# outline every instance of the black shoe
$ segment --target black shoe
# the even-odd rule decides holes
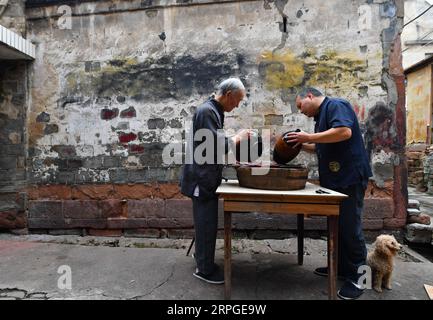
[[[328,275],[328,268],[326,267],[320,267],[322,268],[317,268],[314,270],[314,274],[321,276],[327,277]],[[339,273],[338,274],[337,276],[339,280],[346,280],[346,277],[343,275]]]
[[[197,278],[209,283],[214,284],[224,284],[224,272],[217,266],[215,266],[214,271],[210,274],[205,274],[201,273],[197,268],[196,271],[192,274]]]
[[[353,300],[357,299],[363,294],[365,289],[361,289],[351,281],[346,281],[342,287],[337,293],[338,297],[345,300]]]

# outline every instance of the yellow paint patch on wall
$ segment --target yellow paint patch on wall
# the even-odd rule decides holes
[[[359,85],[363,83],[360,73],[367,71],[367,63],[355,53],[349,52],[340,53],[333,50],[328,50],[322,53],[318,53],[312,50],[306,50],[302,58],[296,57],[293,53],[286,51],[275,53],[268,51],[263,52],[260,58],[260,63],[261,73],[265,80],[266,88],[270,90],[275,89],[293,88],[299,86],[305,81],[308,85],[333,88],[351,88]]]
[[[274,53],[271,51],[266,51],[261,54],[260,61],[265,69],[265,81],[267,89],[278,89],[295,87],[301,84],[305,74],[303,61],[295,57],[295,55],[287,51],[279,53]]]
[[[365,61],[359,58],[357,54],[348,52],[340,53],[329,50],[322,55],[316,58],[314,62],[308,66],[311,71],[311,76],[308,82],[311,85],[316,86],[331,87],[350,88],[358,85],[362,82],[359,76],[358,72],[363,72],[367,70],[367,65]]]
[[[432,108],[432,69],[431,65],[406,75],[407,77],[407,143],[427,143],[427,125],[431,126]]]

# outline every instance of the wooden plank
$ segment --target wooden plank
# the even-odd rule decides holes
[[[328,219],[328,298],[333,300],[337,300],[337,290],[336,283],[337,285],[338,251],[338,216],[329,216]]]
[[[292,196],[298,196],[313,195],[319,197],[329,198],[336,197],[336,198],[343,197],[343,198],[347,197],[346,195],[332,190],[328,189],[309,183],[307,183],[304,189],[296,190],[271,190],[248,188],[239,186],[238,180],[230,180],[227,182],[222,182],[216,191],[217,194],[239,194],[262,195],[266,195],[270,196],[275,195],[285,196],[283,195]],[[319,194],[315,192],[320,189],[328,192],[325,194]]]
[[[306,214],[323,215],[327,216],[332,215],[339,215],[339,204],[314,204],[292,203],[284,203],[262,202],[256,202],[234,201],[224,199],[224,210],[234,212],[262,212],[271,213],[294,214]]]
[[[430,300],[433,300],[433,286],[432,286],[425,284],[424,283],[424,287],[428,295]]]
[[[231,212],[224,212],[224,287],[225,285],[224,295],[226,300],[231,300],[231,240],[232,236],[231,223]]]
[[[302,214],[298,214],[297,217],[297,234],[298,254],[298,265],[303,265],[304,244],[304,215]]]
[[[227,200],[242,201],[251,201],[274,202],[299,203],[334,204],[338,204],[342,202],[348,196],[342,197],[328,197],[325,195],[294,195],[290,196],[286,195],[277,195],[243,194],[228,194],[220,193],[220,197],[221,197]]]

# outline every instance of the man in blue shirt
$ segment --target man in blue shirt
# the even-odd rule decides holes
[[[302,150],[316,153],[318,157],[320,185],[350,196],[340,204],[339,229],[339,236],[338,275],[347,280],[338,292],[338,296],[343,299],[356,299],[363,293],[363,289],[358,283],[359,276],[358,268],[366,263],[366,249],[361,220],[364,196],[368,181],[372,174],[356,115],[350,103],[343,99],[326,97],[318,90],[314,88],[304,88],[298,94],[296,100],[297,108],[308,117],[314,117],[315,123],[315,133],[297,132],[288,133],[284,138],[287,143],[297,142],[302,144]],[[328,276],[328,267],[315,269],[315,274]]]

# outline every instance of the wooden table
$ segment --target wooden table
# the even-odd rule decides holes
[[[225,286],[225,299],[231,299],[231,240],[232,236],[231,221],[232,212],[240,212],[244,213],[253,212],[260,212],[286,214],[297,214],[298,242],[298,264],[302,266],[303,262],[304,215],[306,214],[326,216],[328,229],[328,293],[329,299],[336,299],[337,267],[338,255],[338,227],[339,205],[348,196],[307,182],[305,189],[289,191],[284,191],[253,189],[240,187],[237,180],[231,180],[222,183],[216,192],[223,199],[224,207],[224,264]],[[318,188],[330,193],[317,193]]]

